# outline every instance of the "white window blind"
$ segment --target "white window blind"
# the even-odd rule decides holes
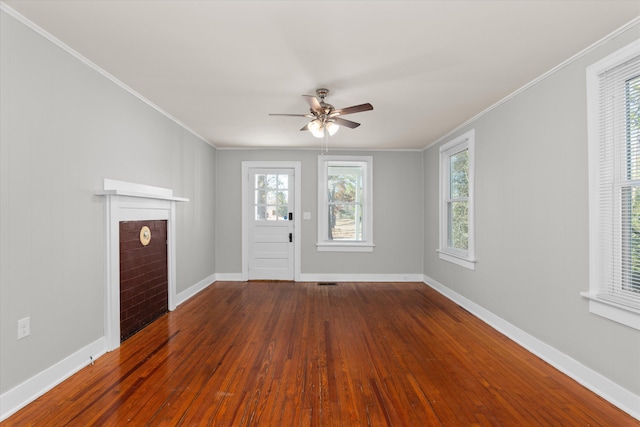
[[[637,52],[633,57],[600,70],[591,70],[597,87],[596,92],[597,114],[589,120],[597,119],[596,135],[590,135],[590,149],[591,157],[595,156],[595,168],[592,172],[591,197],[596,200],[591,205],[591,293],[597,297],[636,310],[640,310],[640,57]]]

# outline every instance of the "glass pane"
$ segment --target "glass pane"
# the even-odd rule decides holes
[[[288,187],[288,175],[278,175],[278,188],[281,189],[287,189]]]
[[[260,174],[255,174],[255,188],[283,189],[288,189],[288,175],[282,175]]]
[[[622,189],[623,208],[622,217],[622,222],[623,234],[622,239],[623,289],[636,292],[640,292],[640,188],[636,187]]]
[[[269,204],[276,204],[277,202],[277,193],[274,191],[267,191],[266,194],[266,203]]]
[[[288,191],[286,190],[282,191],[278,191],[276,194],[276,197],[277,203],[283,205],[287,205],[288,203]]]
[[[284,220],[288,220],[288,215],[289,211],[287,206],[265,205],[259,205],[255,207],[255,217],[254,219],[259,221],[261,220],[274,221],[278,220],[280,221]]]
[[[266,208],[267,207],[263,205],[259,205],[255,207],[255,220],[265,220],[267,217]]]
[[[329,236],[329,240],[354,240],[358,241],[363,239],[362,231],[363,227],[362,210],[361,205],[342,205],[338,204],[329,206]]]
[[[288,220],[288,194],[288,175],[268,174],[255,174],[255,194],[254,198],[255,208],[255,220]]]
[[[281,183],[281,179],[278,175],[264,174],[255,174],[255,188],[277,189],[279,184]],[[286,175],[284,181],[286,187]]]
[[[448,223],[449,227],[448,232],[448,246],[462,250],[468,250],[468,202],[464,201],[452,202],[448,203]]]
[[[467,198],[469,194],[468,189],[468,150],[464,150],[451,156],[450,159],[450,198],[453,199]]]
[[[267,207],[266,205],[266,218],[264,219],[271,220],[276,220],[278,219],[277,215],[278,213],[277,206],[272,205],[268,205]]]
[[[277,219],[280,220],[288,220],[288,207],[285,205],[280,205],[277,209]]]
[[[330,166],[328,169],[328,194],[329,203],[338,202],[355,202],[360,203],[362,198],[362,180],[363,168],[360,166]]]
[[[626,90],[626,118],[627,125],[626,129],[627,153],[627,179],[640,179],[640,75],[627,81],[625,86]]]

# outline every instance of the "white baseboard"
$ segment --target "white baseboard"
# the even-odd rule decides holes
[[[205,289],[210,285],[216,281],[216,275],[212,274],[185,290],[181,292],[176,295],[177,305],[178,306],[194,296],[198,293]]]
[[[302,282],[423,282],[423,274],[328,274],[302,273],[297,281]],[[216,281],[246,281],[246,278],[243,278],[242,273],[220,273],[216,274]]]
[[[425,275],[423,279],[424,283],[458,304],[492,327],[568,376],[635,418],[640,420],[640,397],[615,383],[602,375],[520,329],[477,304],[435,280]]]
[[[300,282],[423,282],[423,274],[300,274]]]
[[[242,273],[217,273],[216,276],[216,281],[245,281],[247,280],[243,278]]]
[[[92,343],[70,355],[54,365],[44,370],[17,386],[0,395],[0,421],[7,418],[86,366],[91,363],[91,358],[95,361],[106,352],[106,338],[102,337]],[[211,275],[176,295],[177,305],[181,304],[206,288],[215,281],[215,275]]]
[[[103,337],[88,345],[15,387],[0,395],[0,422],[19,410],[63,381],[86,366],[90,364],[92,359],[95,360],[101,356],[106,352],[106,345],[105,338]]]

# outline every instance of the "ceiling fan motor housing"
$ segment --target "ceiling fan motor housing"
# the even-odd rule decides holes
[[[324,111],[325,115],[316,115],[324,121],[329,117],[326,117],[332,113],[336,109],[331,104],[324,102],[325,97],[329,94],[329,90],[325,88],[320,88],[316,90],[316,94],[320,99],[320,104]],[[313,114],[313,109],[312,112]]]

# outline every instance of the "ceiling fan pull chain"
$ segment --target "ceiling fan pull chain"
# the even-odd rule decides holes
[[[327,138],[328,140],[328,133],[325,128],[323,134],[324,137],[323,138],[322,150],[324,154],[325,153],[327,152],[327,147],[328,143]]]

